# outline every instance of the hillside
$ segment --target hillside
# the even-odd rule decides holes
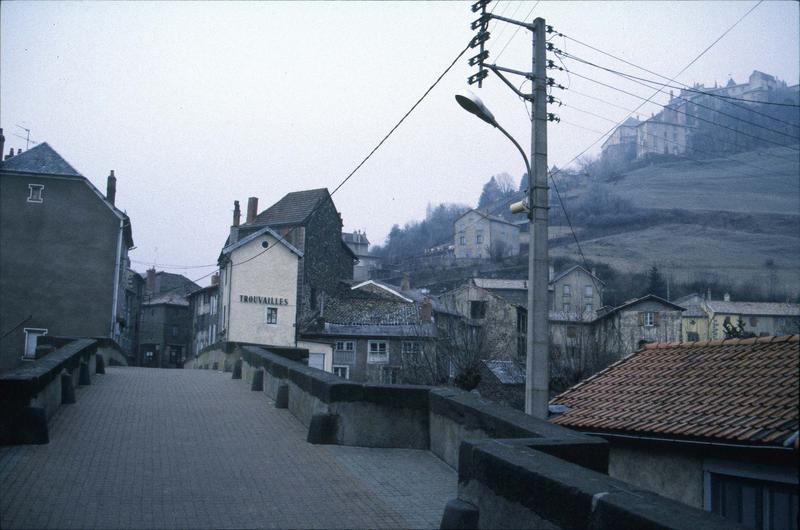
[[[687,160],[651,165],[623,173],[610,181],[593,182],[577,179],[565,182],[567,204],[573,217],[584,254],[588,260],[605,263],[620,271],[631,272],[641,271],[654,264],[669,274],[674,282],[710,281],[762,289],[769,283],[793,297],[800,295],[800,153],[786,147],[738,154],[729,158],[694,161]],[[550,256],[577,260],[575,243],[565,238],[551,245]],[[600,210],[605,203],[623,209],[616,215],[600,215],[596,212],[581,211],[597,194],[603,197]],[[615,216],[623,221],[614,223]]]

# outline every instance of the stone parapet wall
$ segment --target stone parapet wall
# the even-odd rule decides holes
[[[299,363],[262,346],[225,343],[206,353],[218,352],[234,362],[233,377],[259,381],[263,376],[263,385],[251,384],[251,389],[265,392],[279,408],[286,408],[308,428],[308,442],[371,447],[428,449],[459,472],[459,496],[445,506],[441,528],[630,528],[719,529],[732,527],[731,522],[607,476],[609,448],[604,439],[578,433],[456,389],[406,385],[377,385],[354,383]],[[196,367],[203,368],[207,363],[201,361]]]

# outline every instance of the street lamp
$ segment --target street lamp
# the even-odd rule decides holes
[[[459,105],[485,122],[500,130],[516,147],[519,151],[524,159],[526,170],[528,171],[529,179],[531,174],[530,165],[528,158],[524,151],[516,140],[502,127],[498,124],[494,116],[491,112],[484,104],[480,98],[470,91],[467,90],[456,95],[455,98]]]
[[[459,105],[485,122],[500,130],[515,146],[523,157],[528,174],[528,202],[521,201],[512,205],[510,210],[514,213],[526,212],[529,219],[529,230],[526,349],[526,383],[525,412],[541,419],[547,419],[547,407],[549,379],[548,340],[549,334],[547,316],[548,293],[547,288],[547,222],[546,195],[543,209],[537,200],[535,194],[538,188],[540,194],[542,189],[546,190],[546,186],[536,182],[527,155],[516,140],[498,124],[494,116],[478,97],[469,91],[454,96]],[[532,137],[532,148],[536,145],[535,128]],[[532,153],[539,154],[538,149],[532,149]],[[543,174],[546,175],[546,160]]]

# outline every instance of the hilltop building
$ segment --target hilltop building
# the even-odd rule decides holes
[[[519,254],[519,229],[516,225],[501,218],[476,209],[470,209],[454,221],[454,231],[455,237],[454,248],[455,258],[462,258],[499,259]]]
[[[778,80],[773,76],[754,70],[745,83],[736,83],[731,78],[725,86],[709,88],[697,83],[691,88],[683,89],[675,96],[671,90],[669,101],[661,111],[644,120],[629,118],[614,131],[602,145],[602,157],[607,160],[626,161],[645,158],[651,155],[668,155],[679,156],[691,151],[694,143],[701,143],[694,136],[700,128],[718,121],[718,111],[727,113],[736,112],[738,106],[749,106],[759,103],[786,103],[795,104],[799,102],[797,86],[788,87],[786,82]],[[723,98],[737,98],[745,101],[732,102]],[[730,149],[729,141],[724,144]]]
[[[124,330],[133,324],[126,312],[126,268],[128,251],[134,247],[130,218],[115,205],[116,180],[113,169],[108,177],[105,195],[45,142],[8,158],[0,163],[0,316],[0,371],[11,369],[26,359],[35,358],[38,337],[45,335],[80,337],[107,337],[119,342]],[[0,130],[0,153],[4,148]]]

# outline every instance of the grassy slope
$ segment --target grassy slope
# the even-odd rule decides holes
[[[721,280],[735,283],[767,281],[768,274],[763,265],[771,258],[777,267],[777,280],[788,290],[796,295],[800,292],[800,236],[795,219],[800,219],[800,152],[777,148],[759,152],[743,153],[727,159],[698,162],[688,161],[650,166],[627,173],[614,183],[607,184],[609,191],[628,199],[639,207],[654,211],[656,223],[604,230],[593,227],[581,227],[581,244],[587,259],[603,262],[623,271],[641,271],[654,264],[670,271],[676,281],[700,280],[715,274]],[[565,241],[551,248],[550,255],[576,258],[577,252],[574,243]],[[686,211],[685,222],[676,223],[674,208]]]

